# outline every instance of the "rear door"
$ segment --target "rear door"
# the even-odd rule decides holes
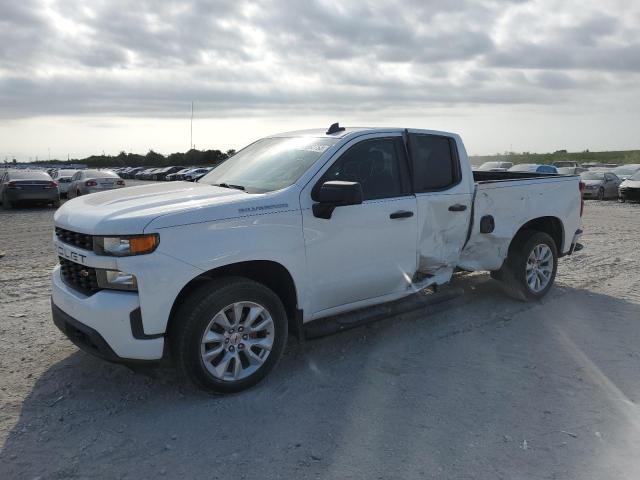
[[[425,274],[435,275],[452,273],[457,264],[468,230],[472,202],[471,183],[467,177],[471,174],[467,165],[461,165],[460,156],[455,138],[447,136],[408,131],[408,145],[412,168],[413,186],[417,201],[418,211],[418,271]]]
[[[350,141],[337,154],[301,192],[301,200],[311,308],[314,315],[321,316],[327,310],[404,291],[408,288],[416,268],[416,201],[411,191],[401,134],[382,137],[370,135]],[[313,189],[330,180],[356,181],[362,185],[364,198],[362,204],[336,207],[330,219],[318,218],[313,215],[311,194]]]

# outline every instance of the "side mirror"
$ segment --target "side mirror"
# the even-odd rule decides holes
[[[329,181],[322,184],[320,188],[316,191],[312,192],[312,199],[318,203],[313,204],[312,208],[314,215],[318,218],[330,219],[335,208],[340,206],[344,206],[361,204],[363,200],[363,194],[361,184],[357,182],[337,181]]]

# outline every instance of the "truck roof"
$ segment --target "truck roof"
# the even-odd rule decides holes
[[[380,132],[393,133],[402,132],[406,128],[392,127],[343,127],[333,133],[328,133],[328,130],[319,128],[285,132],[272,135],[269,137],[303,137],[334,138],[344,138],[358,134],[378,133]],[[450,136],[457,136],[456,134],[449,132],[442,131],[410,128],[411,132],[417,132],[441,135]]]

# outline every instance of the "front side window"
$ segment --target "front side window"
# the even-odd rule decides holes
[[[316,186],[317,189],[326,181],[340,181],[359,182],[362,187],[364,200],[398,197],[404,195],[402,165],[404,157],[400,160],[402,144],[399,138],[383,138],[362,141],[353,146],[338,159],[325,173]]]
[[[460,168],[455,143],[452,138],[443,136],[423,134],[410,134],[409,139],[410,153],[413,159],[414,187],[416,193],[442,190],[457,184],[461,178]]]

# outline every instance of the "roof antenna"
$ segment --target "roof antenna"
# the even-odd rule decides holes
[[[337,122],[333,124],[332,124],[326,132],[327,135],[329,135],[342,131],[346,130],[345,129],[344,127],[340,127],[338,122]]]

